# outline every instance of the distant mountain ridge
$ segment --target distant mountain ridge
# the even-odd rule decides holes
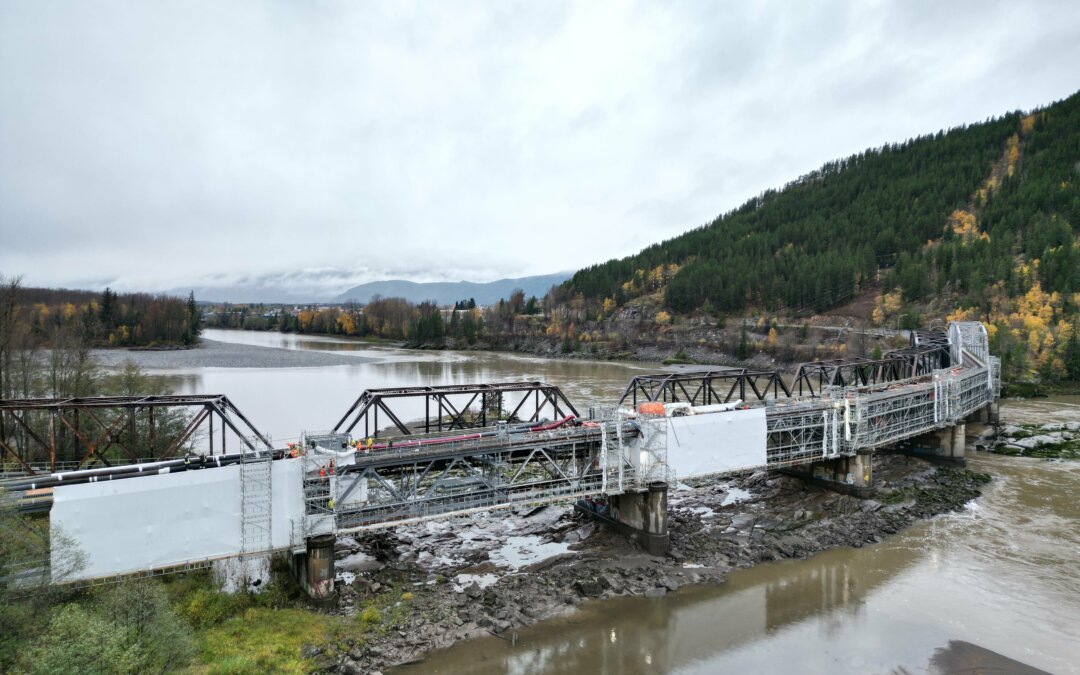
[[[369,282],[354,287],[334,298],[338,302],[354,301],[360,303],[369,303],[374,296],[389,297],[400,297],[415,303],[431,300],[441,305],[450,304],[460,300],[474,299],[478,305],[489,305],[507,297],[516,289],[521,289],[527,298],[531,296],[542,298],[553,285],[561,284],[571,277],[571,272],[561,272],[554,274],[502,279],[485,283],[463,281],[457,282],[431,282],[421,283],[404,280],[388,280]]]

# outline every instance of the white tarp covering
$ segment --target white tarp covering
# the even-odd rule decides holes
[[[667,463],[679,479],[714,473],[728,472],[764,466],[766,462],[766,412],[764,407],[668,418],[667,441]]]
[[[91,578],[140,571],[191,561],[239,554],[241,539],[239,465],[60,487],[55,489],[50,522],[61,527],[86,556],[86,565],[76,578]]]
[[[302,533],[304,505],[302,477],[304,461],[301,457],[272,461],[272,487],[273,491],[272,512],[272,545],[275,550],[289,547],[292,543],[303,542],[304,538]]]
[[[71,538],[86,557],[86,566],[74,578],[82,579],[121,574],[240,554],[241,543],[240,466],[233,466],[57,487],[49,520]],[[300,459],[285,459],[272,462],[272,543],[274,548],[286,548],[302,521],[303,504]]]

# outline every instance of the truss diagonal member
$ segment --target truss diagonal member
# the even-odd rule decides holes
[[[373,479],[381,485],[396,499],[400,502],[405,502],[407,500],[403,493],[388,480],[372,468],[369,467],[364,473]]]
[[[468,473],[480,480],[488,489],[494,491],[502,487],[492,483],[489,477],[477,468],[472,465],[465,457],[460,458],[459,464],[465,467]]]
[[[361,482],[363,480],[367,479],[370,467],[365,467],[361,472],[352,472],[342,475],[352,475],[352,473],[359,473],[348,487],[338,498],[337,502],[340,504],[346,503],[347,499]]]
[[[552,458],[544,448],[540,448],[539,453],[546,459],[548,464],[555,470],[552,473],[551,469],[546,469],[552,478],[561,478],[564,480],[569,481],[570,479]]]
[[[2,449],[13,458],[16,462],[20,464],[30,477],[37,474],[25,460],[2,439],[0,439],[0,449]]]
[[[229,415],[235,415],[247,428],[263,445],[265,450],[272,450],[272,444],[268,438],[257,429],[254,426],[242,412],[225,396],[220,396],[219,400],[217,404],[224,413],[220,412],[219,413],[223,420],[241,440],[245,441],[249,448],[256,450],[250,443],[246,441],[246,434],[242,433],[229,418]]]
[[[204,407],[185,427],[180,434],[161,455],[160,458],[163,459],[170,457],[189,439],[194,432],[211,413],[211,409]]]
[[[444,467],[441,473],[437,476],[429,487],[424,492],[421,496],[426,498],[434,494],[435,490],[441,486],[442,482],[449,474],[455,465],[459,462],[459,458],[456,457],[451,459],[449,463]]]
[[[106,446],[106,448],[114,444],[120,446],[132,461],[138,461],[138,457],[121,441],[117,435],[110,433],[109,438],[109,442]],[[129,424],[133,424],[135,414],[138,409],[127,409],[124,413],[123,411],[117,421],[118,422],[123,421],[126,417]],[[93,409],[88,409],[87,414],[100,426],[104,427],[106,426],[98,417]]]

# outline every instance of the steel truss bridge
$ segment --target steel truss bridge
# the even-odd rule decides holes
[[[766,468],[784,468],[864,453],[959,422],[996,399],[1000,388],[998,362],[988,354],[985,329],[978,323],[954,324],[948,336],[944,331],[914,333],[912,346],[884,354],[880,359],[853,359],[806,364],[797,371],[792,387],[776,371],[722,370],[637,376],[628,386],[617,407],[580,426],[554,429],[506,424],[471,435],[432,434],[379,442],[371,451],[356,453],[354,463],[338,470],[336,495],[307,471],[307,512],[333,518],[336,531],[348,531],[470,511],[641,490],[655,480],[671,480],[664,433],[648,433],[648,443],[643,443],[642,427],[656,422],[634,410],[642,402],[686,403],[696,407],[737,402],[766,408]],[[346,435],[310,436],[310,442],[320,447],[342,446]],[[550,385],[531,383],[551,395]],[[415,390],[415,396],[430,396],[429,391]],[[638,461],[642,452],[648,455],[648,462]]]
[[[196,441],[205,441],[204,455],[227,454],[229,439],[240,449],[251,451],[271,448],[270,441],[258,431],[225,395],[160,395],[156,396],[121,396],[80,398],[0,400],[0,462],[5,473],[9,469],[29,475],[166,460],[184,452]]]
[[[216,460],[223,465],[239,457],[243,556],[278,547],[271,533],[286,527],[293,550],[309,538],[476,511],[644,491],[653,482],[679,479],[670,467],[677,462],[666,431],[671,417],[694,412],[707,423],[710,415],[738,415],[736,408],[764,409],[764,468],[782,468],[869,453],[884,446],[959,423],[997,398],[1000,385],[999,364],[988,352],[986,331],[979,323],[953,323],[946,332],[914,333],[911,346],[873,359],[853,359],[805,364],[790,382],[774,371],[716,370],[634,377],[618,404],[582,418],[557,387],[541,382],[370,390],[362,394],[330,432],[304,434],[301,448],[269,450],[269,444],[224,397],[184,397],[245,439],[238,454]],[[300,454],[298,517],[285,524],[279,507],[271,511],[272,494],[289,488],[271,480],[270,463]],[[101,478],[98,470],[6,479],[3,483],[15,494],[31,485],[54,486]],[[136,409],[151,409],[153,400],[101,400],[101,410],[118,410],[116,418],[102,418],[105,429],[117,428]],[[63,401],[8,402],[0,407],[6,414],[21,417],[34,410],[60,410]],[[665,415],[646,414],[635,409],[643,403],[663,403]],[[722,458],[725,439],[716,428],[713,453]],[[24,447],[5,447],[9,456],[27,458]],[[381,413],[394,435],[379,430],[376,415]],[[425,412],[419,423],[404,411],[421,409]],[[505,406],[504,394],[517,400]],[[364,424],[363,437],[352,436]]]
[[[363,421],[363,437],[376,437],[380,435],[379,413],[392,425],[392,429],[402,436],[421,432],[427,433],[486,426],[500,420],[525,421],[538,421],[544,413],[550,412],[556,418],[569,414],[577,416],[578,412],[557,386],[534,381],[523,382],[370,389],[364,391],[334,427],[333,433],[353,433]],[[424,413],[421,420],[407,424],[400,419],[405,416],[393,405],[406,400],[422,400]],[[517,404],[504,409],[508,397],[519,397]]]

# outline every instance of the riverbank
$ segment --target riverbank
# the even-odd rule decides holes
[[[355,539],[340,538],[337,549],[341,603],[337,612],[367,624],[380,623],[382,630],[368,632],[363,642],[345,640],[305,647],[304,656],[323,672],[368,673],[411,662],[462,640],[492,635],[514,642],[517,629],[571,611],[586,600],[619,597],[659,597],[690,584],[722,584],[729,572],[766,562],[806,557],[835,547],[856,547],[881,541],[918,520],[959,509],[979,495],[987,476],[963,470],[937,468],[919,459],[883,454],[876,461],[877,496],[864,501],[811,486],[792,476],[759,471],[716,482],[676,486],[669,495],[671,552],[665,557],[650,556],[624,538],[579,515],[567,506],[551,506],[524,513],[493,513],[398,528]],[[381,613],[367,610],[373,604],[385,608]]]

